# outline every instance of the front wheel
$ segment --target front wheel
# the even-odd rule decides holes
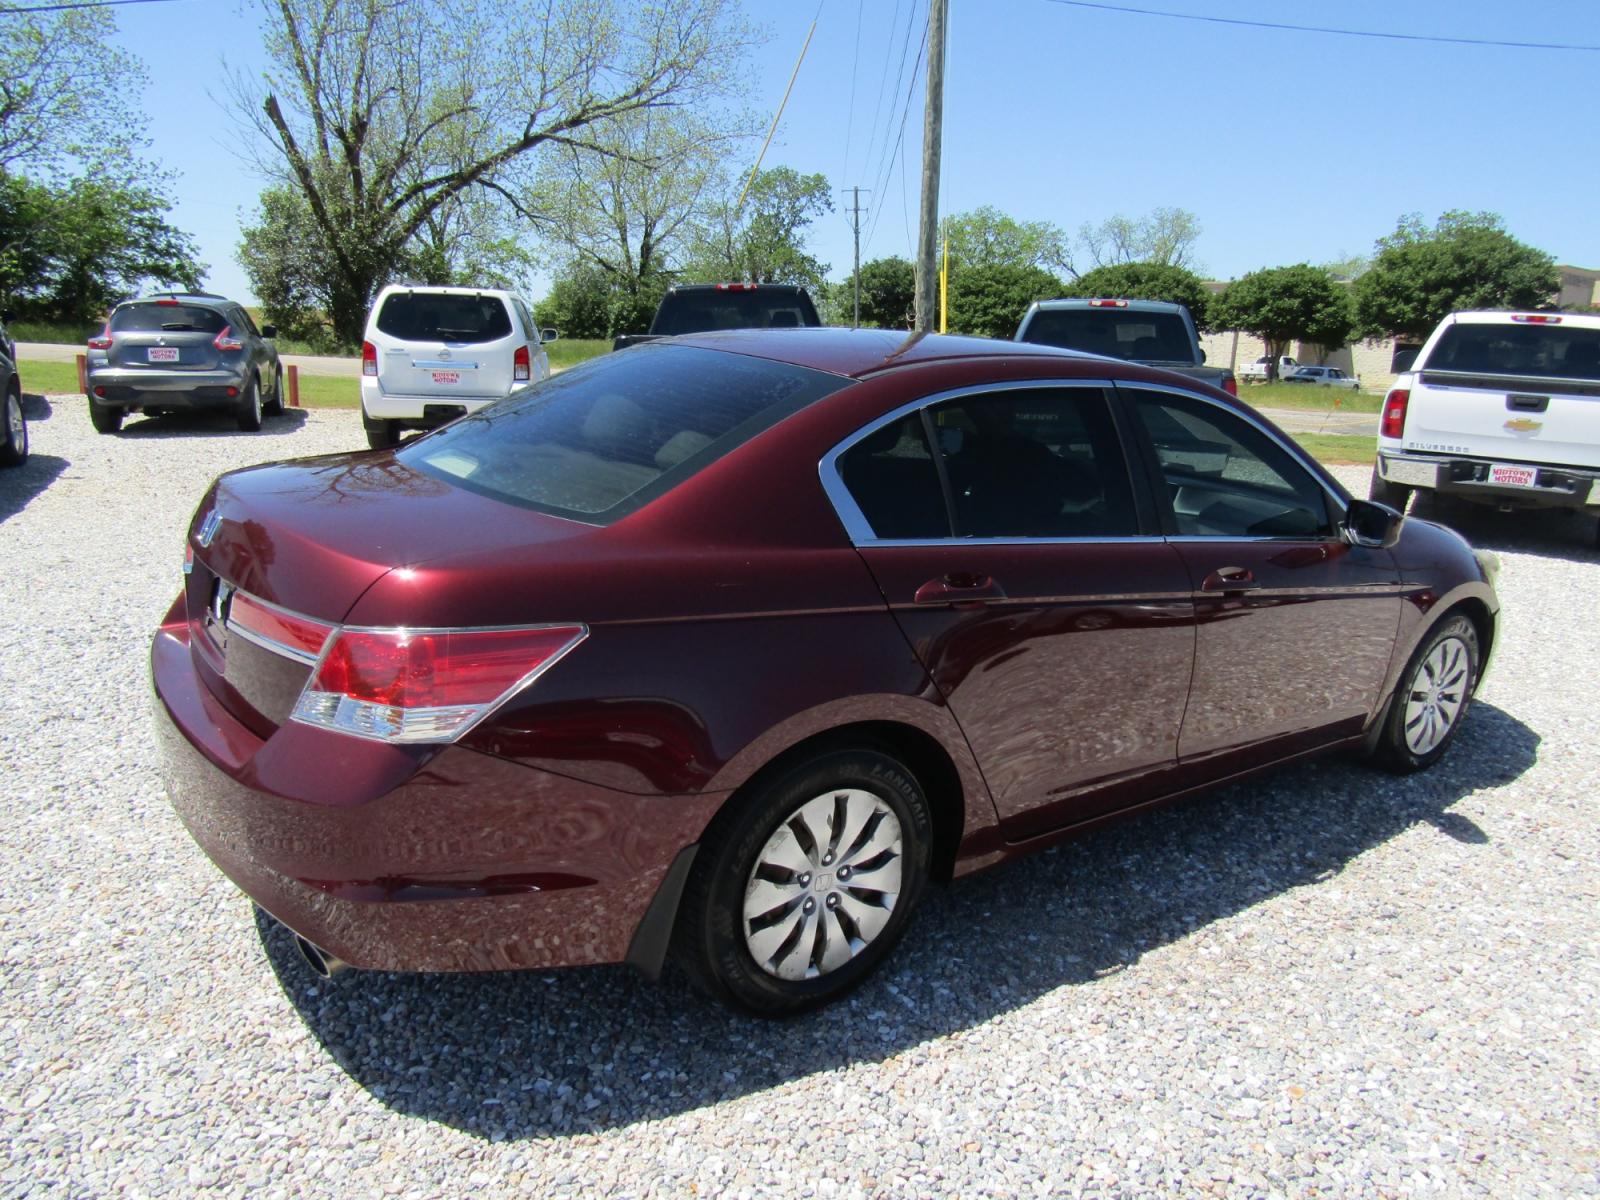
[[[902,934],[928,877],[932,843],[929,807],[918,783],[902,764],[878,751],[858,750],[826,754],[789,773],[719,817],[704,840],[679,913],[675,943],[678,959],[701,990],[760,1016],[788,1016],[827,1004],[861,983],[887,956]]]
[[[124,416],[124,409],[116,406],[99,406],[90,401],[89,414],[94,429],[101,434],[112,434],[120,430]]]
[[[1369,488],[1369,500],[1389,506],[1404,515],[1413,493],[1412,488],[1392,483],[1381,476],[1378,466],[1374,465]]]
[[[1392,701],[1374,754],[1378,764],[1395,773],[1409,773],[1428,768],[1443,756],[1464,718],[1477,681],[1480,649],[1476,628],[1468,618],[1458,614],[1445,619],[1429,633],[1408,663]]]
[[[259,380],[252,376],[238,399],[235,415],[237,426],[242,432],[257,432],[262,428],[263,410]]]
[[[4,394],[3,417],[0,421],[0,467],[20,466],[27,459],[29,451],[28,432],[19,391],[9,390]]]

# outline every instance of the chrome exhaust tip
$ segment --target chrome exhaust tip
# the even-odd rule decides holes
[[[300,954],[312,971],[320,977],[326,979],[345,969],[348,964],[326,951],[316,946],[300,935],[295,934],[295,944]]]

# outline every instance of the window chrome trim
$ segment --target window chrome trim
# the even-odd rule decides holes
[[[966,386],[924,396],[901,405],[861,427],[826,453],[818,464],[820,483],[854,546],[906,546],[1036,544],[1051,542],[1098,542],[1124,540],[1162,540],[1158,538],[1115,538],[1051,539],[1035,538],[989,539],[956,538],[942,539],[879,539],[845,485],[838,462],[844,454],[877,431],[915,412],[967,396],[1016,391],[1034,391],[1044,389],[1091,389],[1104,393],[1114,388],[1110,379],[1072,379],[1043,378],[1034,380],[1015,380]],[[938,454],[938,446],[929,445],[930,454]],[[947,521],[954,518],[947,505]]]

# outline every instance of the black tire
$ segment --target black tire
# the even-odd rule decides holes
[[[1392,773],[1407,774],[1429,768],[1445,754],[1465,718],[1478,678],[1480,652],[1477,629],[1465,615],[1456,614],[1446,618],[1429,631],[1405,667],[1374,751],[1374,762]],[[1408,733],[1408,723],[1421,719],[1415,711],[1407,718],[1413,701],[1426,708],[1426,697],[1437,687],[1440,702],[1434,712],[1441,712],[1449,697],[1454,697],[1455,711],[1449,718],[1442,737],[1432,744],[1419,747]],[[1434,652],[1446,645],[1442,672],[1432,665],[1439,661]],[[1459,666],[1450,651],[1451,645],[1460,650]]]
[[[874,749],[830,752],[795,768],[721,812],[703,840],[679,910],[674,939],[675,957],[697,986],[712,997],[759,1016],[792,1016],[831,1002],[860,984],[890,953],[901,936],[928,879],[933,828],[926,799],[914,776],[898,761]],[[791,929],[782,944],[791,947],[783,961],[792,968],[814,970],[825,942],[850,954],[842,963],[805,979],[780,978],[772,965],[758,963],[746,939],[760,934],[746,924],[746,895],[761,885],[754,874],[782,826],[789,830],[798,854],[831,870],[787,878],[770,886],[795,894],[772,911],[766,927]],[[849,828],[893,832],[882,809],[898,821],[899,852],[874,850],[856,864],[858,883],[845,883],[850,855],[868,833],[853,835],[853,844],[826,846],[814,843],[808,853],[797,826],[808,803],[825,801],[837,815],[848,794],[850,805],[870,805],[866,823],[857,824],[861,810],[850,813]],[[887,920],[856,949],[840,934],[847,926],[862,931],[851,913],[867,912],[872,917],[883,907],[892,907]],[[900,873],[890,904],[880,903],[886,894],[859,881],[896,866]]]
[[[0,406],[0,467],[16,467],[25,462],[29,453],[29,439],[20,390],[13,388],[5,392],[3,402]]]
[[[274,369],[274,381],[271,398],[265,402],[263,410],[266,415],[275,416],[283,414],[285,410],[284,383],[284,377],[281,365]]]
[[[1392,483],[1382,478],[1375,464],[1369,486],[1369,499],[1386,505],[1404,514],[1413,494],[1412,488]]]
[[[253,374],[238,398],[235,416],[237,426],[241,432],[257,432],[262,428],[263,410],[259,380]]]
[[[101,406],[89,401],[89,413],[92,424],[96,431],[102,434],[111,434],[120,431],[124,417],[124,409],[117,406]]]
[[[388,449],[398,445],[401,438],[401,427],[399,422],[394,420],[380,420],[365,422],[365,431],[369,447],[373,449]]]

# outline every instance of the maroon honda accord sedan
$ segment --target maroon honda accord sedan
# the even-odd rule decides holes
[[[464,972],[628,961],[653,977],[669,954],[711,994],[758,1013],[791,1013],[826,1002],[861,981],[895,946],[927,882],[961,876],[1135,811],[1311,753],[1351,748],[1397,771],[1433,764],[1458,729],[1495,637],[1498,606],[1488,568],[1455,533],[1356,498],[1248,406],[1188,379],[1093,356],[990,340],[821,329],[701,335],[603,356],[397,449],[259,466],[222,476],[200,503],[186,547],[184,586],[152,645],[155,709],[172,803],[201,848],[262,908],[293,931],[312,967]]]

